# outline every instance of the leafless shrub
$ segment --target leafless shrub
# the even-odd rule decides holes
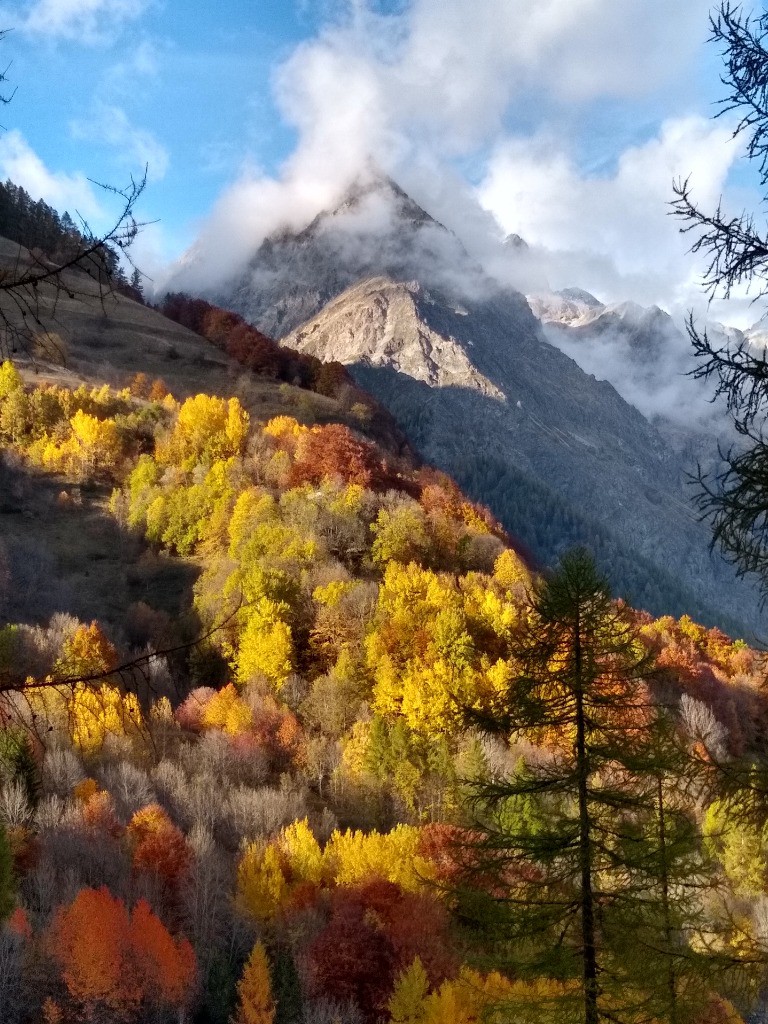
[[[71,805],[60,796],[56,795],[45,796],[39,803],[35,811],[34,821],[38,830],[55,829],[62,823]]]
[[[61,797],[67,796],[77,784],[87,777],[81,760],[71,748],[57,744],[51,746],[46,750],[43,762],[42,780],[44,792]]]
[[[272,836],[290,822],[307,816],[309,808],[305,791],[287,787],[280,788],[264,787],[256,790],[245,786],[240,786],[229,793],[224,813],[229,826],[231,836],[244,837],[250,839]]]
[[[304,1009],[304,1024],[363,1024],[363,1015],[357,1006],[350,1002],[338,1002],[323,999],[308,1002]]]
[[[33,813],[28,801],[26,790],[23,784],[17,781],[13,781],[0,786],[0,820],[10,827],[24,826],[32,819]]]
[[[333,832],[338,828],[339,824],[335,814],[328,807],[324,807],[320,815],[313,818],[311,823],[312,831],[318,841],[321,845],[325,844]]]
[[[47,627],[22,625],[19,629],[25,669],[29,674],[39,677],[51,672],[55,661],[59,655],[65,641],[72,636],[81,624],[76,617],[64,612],[57,612],[51,618]]]
[[[17,1024],[22,1018],[22,1013],[26,1009],[22,981],[23,949],[23,939],[8,929],[0,926],[0,1002],[3,1024]]]
[[[754,901],[752,908],[753,933],[755,938],[763,949],[768,950],[768,896],[761,894]]]
[[[58,889],[54,902],[60,903],[73,899],[82,887],[98,888],[105,885],[116,895],[124,895],[128,891],[130,879],[130,862],[127,849],[106,833],[88,827],[82,819],[78,820],[77,809],[72,809],[57,828],[39,833],[39,858],[36,870],[43,869],[47,861],[55,876]]]
[[[127,761],[121,760],[99,772],[99,780],[113,797],[118,815],[124,821],[129,819],[139,809],[155,801],[155,791],[146,772]]]
[[[684,727],[691,739],[701,742],[712,757],[716,760],[724,760],[727,756],[727,747],[728,733],[724,726],[718,721],[710,707],[685,693],[680,699],[680,716]]]
[[[184,810],[188,825],[193,827],[196,825],[214,831],[219,821],[222,811],[222,797],[221,788],[217,786],[213,777],[201,773],[188,782],[186,789]]]
[[[179,765],[167,759],[163,759],[152,770],[151,777],[160,802],[166,809],[174,820],[178,821],[182,819],[186,801],[187,783],[187,777]]]
[[[479,737],[482,751],[488,766],[489,773],[492,778],[502,778],[512,772],[520,754],[511,752],[509,747],[500,739],[494,736],[483,735]]]
[[[183,753],[183,761],[190,772],[213,776],[217,780],[223,781],[231,777],[236,765],[229,739],[224,733],[218,730],[211,730],[206,732],[196,744],[186,747]]]
[[[474,534],[469,536],[464,555],[464,561],[468,569],[488,573],[492,573],[496,559],[506,547],[500,539],[491,534]]]
[[[185,932],[194,946],[201,972],[205,977],[217,949],[220,949],[231,921],[232,908],[229,896],[233,885],[231,861],[217,845],[211,832],[202,826],[196,824],[191,831],[188,838],[194,859],[183,894],[182,914]]]

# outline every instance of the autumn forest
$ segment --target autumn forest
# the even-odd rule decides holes
[[[473,1024],[480,1021],[738,1024],[762,996],[768,923],[768,778],[757,756],[768,731],[764,654],[687,618],[654,618],[614,599],[585,551],[572,552],[544,576],[485,509],[469,501],[449,478],[376,443],[364,431],[377,411],[358,394],[360,429],[283,414],[259,422],[238,400],[203,393],[178,401],[170,384],[138,373],[121,387],[37,383],[7,360],[0,371],[0,437],[7,466],[58,482],[62,506],[91,486],[107,488],[109,517],[157,558],[188,561],[196,570],[192,607],[178,619],[139,600],[121,631],[60,612],[44,622],[8,622],[0,630],[0,1000],[3,1024],[188,1021],[245,1024]],[[249,367],[279,385],[279,365]]]

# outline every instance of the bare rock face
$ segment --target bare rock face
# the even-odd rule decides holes
[[[424,321],[419,312],[420,303],[433,301],[418,282],[396,282],[389,278],[380,277],[365,280],[355,285],[327,304],[317,317],[284,338],[284,344],[327,361],[334,360],[347,364],[361,363],[373,367],[387,367],[433,387],[465,387],[503,402],[504,394],[474,366],[466,351],[454,337],[441,334]],[[455,311],[457,315],[466,315],[466,311]]]
[[[607,307],[578,289],[530,301],[489,281],[467,255],[457,239],[386,179],[351,194],[335,212],[322,214],[300,234],[265,241],[233,294],[221,298],[289,347],[349,366],[356,379],[390,409],[424,458],[455,476],[474,497],[483,501],[545,563],[574,543],[588,543],[620,593],[654,612],[688,613],[737,631],[759,626],[754,592],[723,561],[709,552],[709,534],[692,509],[682,450],[608,383],[583,370],[550,332],[566,332],[575,346],[620,336],[636,360],[637,372],[653,361],[652,352],[671,325],[665,313],[633,306]]]
[[[473,264],[459,240],[407,196],[395,183],[386,177],[376,176],[352,187],[336,210],[321,213],[299,234],[282,233],[265,240],[233,289],[216,299],[239,312],[271,337],[283,337],[321,310],[333,298],[361,279],[386,274],[398,280],[416,280],[450,289],[488,290],[489,284],[478,265]]]

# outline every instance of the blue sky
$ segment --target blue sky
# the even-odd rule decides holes
[[[150,178],[141,214],[160,223],[147,233],[140,255],[159,279],[196,238],[215,264],[231,237],[238,259],[280,221],[299,222],[342,187],[368,155],[398,177],[419,200],[478,250],[485,231],[519,231],[533,244],[553,251],[553,281],[592,287],[612,299],[630,291],[643,302],[685,303],[696,279],[665,213],[672,174],[693,172],[706,201],[728,188],[738,198],[752,198],[750,174],[740,169],[725,125],[709,120],[719,90],[717,53],[707,44],[707,0],[396,0],[374,3],[358,0],[224,0],[203,4],[165,0],[6,0],[6,23],[13,28],[2,43],[16,95],[2,113],[0,171],[58,206],[76,206],[98,223],[104,206],[86,178],[119,184],[148,161]]]

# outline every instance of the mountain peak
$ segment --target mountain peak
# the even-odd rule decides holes
[[[386,213],[393,222],[410,227],[433,226],[448,231],[419,205],[388,175],[377,168],[371,168],[356,177],[348,186],[334,209],[321,211],[305,229],[299,234],[299,238],[307,237],[346,218],[365,220]]]

